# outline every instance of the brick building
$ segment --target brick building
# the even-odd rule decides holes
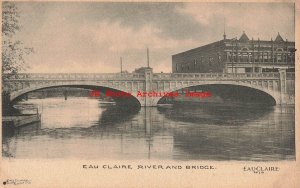
[[[288,71],[294,71],[295,65],[295,42],[291,42],[282,38],[279,33],[274,40],[271,39],[270,41],[249,39],[244,31],[240,38],[226,39],[226,35],[224,33],[224,39],[216,42],[173,55],[172,58],[172,72],[177,73],[207,73],[211,72],[228,73],[264,72],[278,72],[279,69],[285,69]]]

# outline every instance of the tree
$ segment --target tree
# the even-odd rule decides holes
[[[11,2],[3,2],[2,5],[2,73],[4,73],[2,76],[2,81],[6,80],[11,76],[16,76],[20,70],[24,70],[29,67],[25,63],[24,56],[29,54],[33,52],[33,49],[25,47],[21,41],[14,38],[15,34],[21,29],[20,22],[19,24],[20,13],[15,3]]]
[[[5,80],[9,79],[12,76],[17,76],[18,72],[27,68],[25,63],[24,56],[29,54],[34,51],[32,48],[28,48],[23,46],[23,44],[20,40],[16,40],[14,36],[19,30],[20,32],[21,27],[19,22],[20,14],[16,5],[12,2],[3,2],[2,5],[2,107],[2,111],[3,115],[16,114],[16,110],[11,106],[10,101],[10,93],[3,88],[9,88],[10,86]]]

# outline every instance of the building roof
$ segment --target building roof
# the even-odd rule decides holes
[[[277,42],[284,42],[284,41],[280,34],[279,35],[279,31],[278,34],[275,40]]]
[[[250,40],[246,33],[244,31],[243,33],[239,39],[240,40],[236,40],[236,38],[226,39],[225,39],[211,43],[201,46],[195,48],[182,52],[173,55],[171,56],[184,55],[187,53],[194,53],[195,51],[212,49],[216,47],[221,46],[225,44],[230,44],[228,45],[234,44],[231,42],[235,41],[239,43],[251,43],[265,45],[263,44],[269,45],[273,45],[271,44],[275,41],[271,40],[260,40],[258,37],[258,40]],[[278,32],[277,38],[276,36],[275,42],[285,42],[281,44],[283,44],[291,46],[295,46],[295,42],[291,41],[284,41]]]
[[[243,33],[240,38],[239,41],[244,42],[250,41],[249,40],[249,39],[247,35],[246,35],[244,31],[243,32]]]

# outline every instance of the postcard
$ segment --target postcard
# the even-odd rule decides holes
[[[299,111],[299,86],[296,75],[299,75],[299,4],[293,1],[261,2],[150,2],[130,1],[126,2],[100,1],[2,1],[2,81],[2,151],[0,173],[1,187],[178,187],[236,187],[295,188],[300,186],[299,153],[299,123],[297,115]]]

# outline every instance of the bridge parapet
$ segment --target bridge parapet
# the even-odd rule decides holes
[[[252,79],[265,79],[263,78],[270,79],[278,79],[280,78],[280,74],[278,73],[238,73],[234,74],[230,73],[154,73],[153,75],[153,79],[180,79],[187,80],[185,79],[191,80],[196,79],[194,80],[205,79],[209,79],[207,80],[213,79],[232,80]]]
[[[145,74],[133,73],[105,73],[101,74],[93,73],[57,73],[53,74],[43,73],[32,73],[28,74],[22,73],[16,76],[12,76],[9,80],[121,80],[119,79],[128,80],[138,80],[145,79]],[[202,79],[213,79],[217,78],[222,79],[250,79],[248,78],[254,79],[258,78],[259,79],[265,78],[272,79],[280,79],[280,73],[238,73],[234,74],[230,73],[153,73],[153,79],[197,79],[201,78]],[[294,78],[294,73],[287,73],[287,78]]]
[[[145,75],[144,74],[130,73],[105,73],[101,74],[93,73],[56,73],[52,74],[44,73],[32,73],[28,74],[24,73],[22,73],[15,76],[11,76],[9,80],[121,80],[119,79],[127,80],[138,79],[136,80],[144,79]]]

